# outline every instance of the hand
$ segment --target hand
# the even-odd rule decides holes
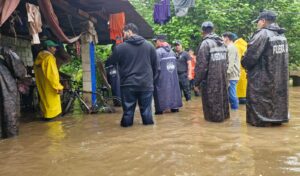
[[[63,94],[63,90],[56,90],[57,94],[63,95],[61,94]]]
[[[196,85],[194,88],[194,92],[195,91],[199,93],[200,91],[200,90]]]

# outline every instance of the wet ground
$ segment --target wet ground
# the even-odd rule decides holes
[[[278,127],[258,128],[247,125],[245,121],[245,106],[241,106],[239,110],[231,113],[231,118],[223,123],[212,123],[204,121],[201,106],[201,98],[195,98],[190,102],[185,103],[179,113],[167,113],[155,117],[156,124],[152,126],[142,126],[139,114],[136,114],[134,127],[124,128],[119,127],[121,108],[117,114],[107,114],[83,115],[78,112],[53,122],[32,121],[21,124],[20,135],[16,138],[5,140],[0,140],[0,176],[92,176],[96,175],[111,176],[217,176],[236,176],[240,175],[251,176],[293,176],[300,175],[300,88],[290,88],[290,111],[291,119],[289,123]]]

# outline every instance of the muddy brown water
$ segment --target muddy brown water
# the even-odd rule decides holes
[[[135,125],[130,128],[120,128],[119,123],[122,110],[118,108],[118,114],[106,114],[84,115],[78,112],[58,120],[51,122],[32,121],[21,124],[19,137],[0,141],[0,176],[92,176],[96,175],[111,176],[214,176],[236,176],[240,175],[251,176],[293,176],[300,175],[300,88],[290,88],[290,114],[291,118],[289,123],[278,127],[258,128],[247,125],[245,121],[245,106],[241,106],[239,110],[231,113],[231,118],[223,123],[212,123],[204,121],[201,106],[201,98],[195,98],[190,102],[185,102],[179,113],[167,113],[155,117],[156,124],[152,126],[142,126],[139,114],[136,112]]]

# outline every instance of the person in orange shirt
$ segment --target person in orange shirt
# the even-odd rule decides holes
[[[196,58],[196,56],[194,53],[194,50],[190,48],[188,52],[191,58],[191,73],[190,88],[191,90],[195,90],[194,91],[195,96],[199,96],[200,94],[198,90],[193,88],[195,87],[195,84],[194,82],[195,74]]]

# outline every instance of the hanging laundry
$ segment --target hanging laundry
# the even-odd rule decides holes
[[[175,12],[176,16],[185,16],[187,14],[190,7],[195,7],[195,0],[173,0],[174,8],[175,8]]]
[[[170,4],[170,0],[160,0],[159,2],[154,4],[153,13],[153,15],[154,23],[162,25],[162,24],[166,24],[171,18]]]
[[[110,14],[109,22],[110,36],[111,41],[112,40],[115,40],[117,45],[123,42],[123,29],[125,25],[125,14],[124,12],[120,12],[122,13]]]
[[[32,36],[32,40],[31,43],[34,44],[40,44],[39,34],[38,33],[42,32],[42,23],[40,11],[38,6],[28,3],[26,3],[27,14],[29,25],[29,32]]]

